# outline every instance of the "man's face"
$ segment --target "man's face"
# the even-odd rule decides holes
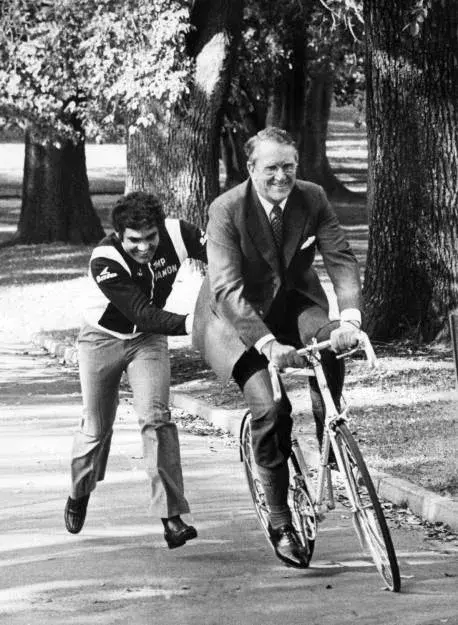
[[[278,203],[282,201],[289,195],[296,181],[297,157],[297,153],[294,146],[278,143],[270,140],[260,142],[255,151],[252,157],[252,163],[248,164],[249,173],[256,189],[261,196],[271,203]]]
[[[152,260],[159,244],[159,231],[157,226],[138,230],[126,228],[122,237],[118,235],[121,241],[123,247],[126,253],[137,262],[141,264],[146,264]]]

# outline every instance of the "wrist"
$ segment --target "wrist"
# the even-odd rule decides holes
[[[275,342],[275,338],[272,338],[263,345],[261,349],[261,353],[270,361],[271,359],[273,346]]]
[[[271,341],[275,338],[273,334],[269,333],[260,338],[255,344],[254,346],[257,351],[261,354],[263,354],[263,348],[267,343]]]
[[[358,320],[354,320],[346,319],[340,322],[341,327],[347,324],[348,324],[359,330],[361,326],[361,324]]]
[[[348,322],[358,329],[361,327],[361,323],[362,319],[360,310],[356,308],[346,308],[341,311],[340,316],[340,321],[342,326],[344,322]]]

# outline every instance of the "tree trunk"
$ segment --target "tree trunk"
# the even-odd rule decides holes
[[[333,93],[334,79],[333,71],[329,67],[325,66],[317,73],[310,77],[304,107],[304,121],[300,138],[300,171],[304,179],[314,182],[322,186],[330,197],[334,199],[351,199],[355,196],[337,177],[332,170],[327,156],[326,145]]]
[[[313,7],[313,3],[303,2],[303,14],[300,20],[296,20],[287,35],[292,41],[292,52],[289,65],[281,77],[274,82],[265,125],[276,125],[289,131],[296,140],[299,151],[299,164],[298,177],[322,185],[327,193],[332,197],[349,198],[354,196],[333,173],[326,154],[326,143],[333,91],[334,76],[331,68],[325,62],[320,69],[310,73],[307,47],[308,39],[308,13]]]
[[[224,124],[221,132],[220,149],[221,157],[224,167],[224,177],[223,189],[227,190],[243,181],[247,177],[246,158],[244,157],[243,144],[240,140],[240,132],[234,132],[231,123]]]
[[[384,340],[407,337],[430,341],[443,335],[448,329],[448,314],[458,306],[458,113],[456,83],[457,62],[456,55],[458,5],[454,3],[434,2],[418,36],[414,37],[404,27],[412,1],[387,0],[382,3],[377,0],[365,0],[365,14],[367,57],[367,120],[369,147],[368,201],[371,214],[369,244],[364,291],[367,329],[374,338]]]
[[[291,28],[285,35],[290,41],[291,52],[288,65],[279,77],[274,80],[268,106],[266,118],[266,125],[272,125],[280,127],[290,132],[296,140],[301,149],[301,138],[304,124],[306,95],[308,79],[307,52],[307,30],[308,26],[307,19],[310,3],[302,1],[303,11],[301,19],[297,19],[292,23]]]
[[[64,139],[59,147],[49,141],[45,143],[34,138],[33,132],[30,128],[26,131],[25,142],[25,155],[21,212],[16,236],[14,242],[27,244],[38,243],[48,243],[56,241],[75,243],[96,243],[104,234],[99,218],[93,207],[89,192],[89,186],[86,167],[84,141],[76,144]]]
[[[265,127],[267,107],[255,98],[250,98],[250,90],[246,85],[242,87],[243,77],[239,76],[238,79],[245,96],[249,103],[243,102],[241,97],[239,103],[234,105],[226,102],[224,126],[221,133],[221,156],[224,166],[226,178],[224,184],[224,189],[228,189],[244,180],[248,177],[248,173],[244,143],[252,136]]]
[[[183,101],[170,112],[153,104],[144,104],[149,112],[154,111],[157,121],[155,125],[129,135],[127,150],[127,191],[140,190],[154,192],[162,199],[167,214],[183,217],[203,228],[207,221],[207,210],[210,203],[219,193],[219,161],[220,139],[224,102],[227,95],[234,56],[241,26],[242,10],[242,0],[196,0],[191,11],[191,21],[194,29],[188,39],[188,52],[194,64],[194,73],[190,91]]]

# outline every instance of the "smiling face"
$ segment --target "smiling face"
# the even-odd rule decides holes
[[[132,259],[141,264],[146,264],[152,260],[159,244],[159,230],[157,226],[150,227],[137,230],[127,227],[122,236],[118,235],[125,251]]]
[[[279,203],[288,197],[296,181],[296,172],[298,159],[296,148],[292,145],[284,144],[271,140],[266,140],[260,142],[255,149],[248,164],[248,170],[254,185],[258,193],[268,201],[274,204]]]

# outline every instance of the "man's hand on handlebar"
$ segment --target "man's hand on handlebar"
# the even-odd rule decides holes
[[[335,329],[330,333],[331,349],[337,353],[347,351],[357,346],[359,342],[360,332],[359,328],[350,322],[342,322],[340,327]]]
[[[298,354],[296,349],[289,345],[285,345],[273,339],[264,345],[261,351],[273,365],[282,370],[288,367],[294,367],[298,368],[304,366],[304,358]]]

